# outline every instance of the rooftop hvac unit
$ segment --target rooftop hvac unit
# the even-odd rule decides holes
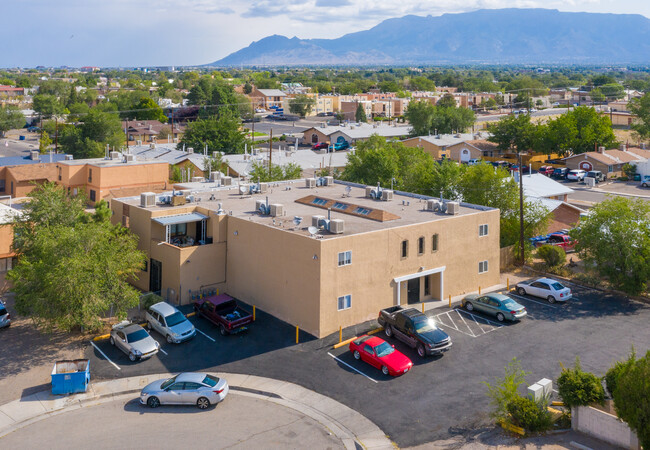
[[[149,148],[151,149],[155,149],[156,148],[156,144],[152,142],[152,143],[149,144]]]
[[[155,206],[156,202],[156,194],[152,192],[143,192],[145,193],[141,193],[140,202],[140,206],[145,208],[147,207],[151,207]]]
[[[439,201],[435,199],[428,199],[427,202],[427,207],[426,209],[430,211],[437,211],[440,209],[440,205],[441,205]]]
[[[376,188],[371,187],[366,187],[365,190],[365,197],[368,198],[373,198],[371,197],[372,191]]]
[[[447,202],[447,214],[451,215],[455,215],[459,214],[460,210],[460,204],[457,202]]]
[[[137,146],[141,146],[142,144],[142,140],[136,140],[136,144]]]
[[[186,204],[186,197],[182,195],[175,195],[171,197],[171,205],[174,206],[178,206]]]
[[[185,190],[180,190],[181,195],[185,196],[186,197],[190,195],[191,194],[191,190],[187,189],[183,189]]]
[[[110,152],[110,154],[109,155],[111,160],[115,160],[120,159],[120,153],[118,152]]]
[[[213,151],[212,153],[212,157],[215,159],[217,159],[221,156],[221,152],[217,151]]]
[[[394,191],[385,189],[382,192],[381,199],[384,201],[389,201],[393,200]]]
[[[268,197],[264,200],[256,200],[256,211],[263,215],[269,215],[270,213],[270,207],[268,201]]]
[[[261,193],[266,193],[268,190],[268,183],[259,183],[258,188],[258,192]]]
[[[329,222],[329,231],[334,234],[342,234],[344,231],[344,220],[340,219],[331,219]]]
[[[325,186],[332,186],[334,184],[334,180],[333,176],[326,176],[325,179]]]
[[[192,177],[191,180],[193,182],[203,182],[205,181],[204,177]]]
[[[187,153],[193,154],[194,152],[194,151],[193,147],[188,147],[187,149]]]
[[[221,172],[217,171],[215,172],[210,172],[210,182],[216,182],[220,180],[223,174]]]
[[[271,204],[270,207],[270,214],[272,217],[276,217],[283,216],[284,214],[284,208],[283,204]]]
[[[246,184],[241,184],[239,187],[239,193],[242,195],[248,195],[250,192],[250,185]]]
[[[322,221],[326,220],[325,219],[325,216],[319,215],[316,215],[312,216],[312,226],[319,228],[320,228]]]
[[[316,187],[316,180],[312,178],[309,178],[305,179],[305,187],[308,188],[312,188]]]
[[[40,152],[36,150],[32,150],[30,153],[30,159],[35,161],[39,160],[40,154]]]
[[[229,176],[225,176],[221,178],[221,184],[224,186],[228,186],[232,185],[232,177]]]
[[[172,139],[173,143],[178,144],[179,140],[179,138],[177,137]]]
[[[65,160],[73,160],[73,155],[67,154],[65,156]]]
[[[125,162],[134,162],[136,159],[135,155],[131,154],[127,154],[126,156],[125,154]]]

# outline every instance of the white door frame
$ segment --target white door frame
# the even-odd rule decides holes
[[[444,275],[443,273],[446,268],[446,266],[436,268],[427,270],[420,271],[415,273],[394,278],[397,288],[397,305],[401,305],[401,282],[410,280],[411,279],[418,278],[432,274],[436,273],[440,273],[440,288],[439,297],[442,301],[443,297],[443,283]]]

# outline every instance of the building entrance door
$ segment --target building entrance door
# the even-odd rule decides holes
[[[152,292],[160,293],[162,284],[162,262],[152,259],[150,261],[150,285],[149,290]]]
[[[407,300],[408,304],[419,303],[420,301],[420,278],[415,278],[407,280]]]

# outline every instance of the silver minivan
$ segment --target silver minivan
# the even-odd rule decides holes
[[[190,339],[195,336],[196,332],[195,328],[179,310],[173,306],[165,302],[160,302],[151,306],[146,314],[147,329],[156,331],[165,337],[168,343],[179,343]]]

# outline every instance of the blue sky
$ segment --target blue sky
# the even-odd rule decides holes
[[[0,54],[0,67],[22,67],[71,65],[116,66],[195,65],[213,62],[272,33],[303,38],[330,38],[369,28],[385,19],[409,14],[430,15],[470,11],[483,8],[540,7],[571,11],[640,14],[650,18],[650,0],[357,0],[238,0],[234,1],[212,0],[3,0],[4,17],[0,22],[0,39],[4,44]]]

